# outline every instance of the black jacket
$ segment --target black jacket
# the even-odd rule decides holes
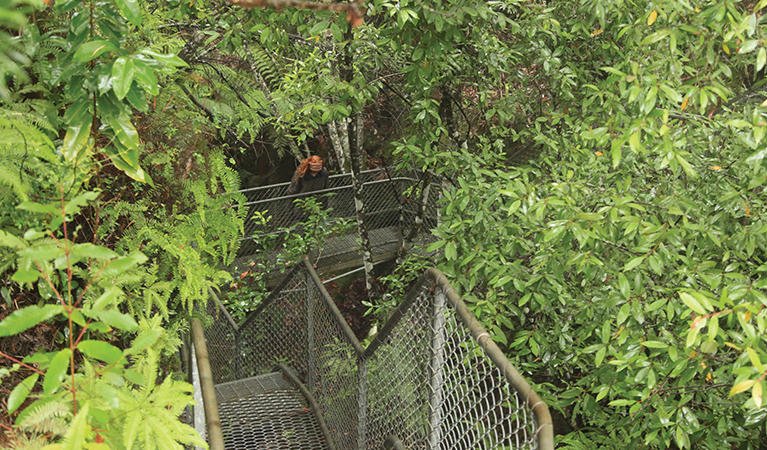
[[[303,177],[293,180],[287,191],[286,195],[301,194],[326,189],[327,187],[329,174],[326,168],[323,167],[314,177],[308,169]]]

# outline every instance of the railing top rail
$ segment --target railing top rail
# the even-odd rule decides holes
[[[248,206],[275,201],[289,199],[294,199],[306,197],[307,193],[299,193],[301,194],[296,194],[265,198],[244,203],[242,206]],[[413,178],[400,176],[389,179],[367,181],[363,184],[367,186],[396,181],[417,181]],[[311,192],[311,195],[319,195],[336,192],[352,188],[352,185],[344,185]],[[279,185],[271,185],[267,187],[273,187]]]
[[[280,187],[288,186],[292,183],[288,182],[282,182],[284,183],[279,183],[255,187],[242,189],[238,192],[245,193],[250,193]],[[333,180],[341,178],[348,178],[352,177],[350,173],[342,173],[328,176],[329,180]],[[364,175],[373,174],[379,172],[383,172],[387,169],[383,168],[380,168],[363,171],[359,175]]]

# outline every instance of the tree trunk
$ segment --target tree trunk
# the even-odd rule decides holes
[[[351,165],[351,176],[353,185],[355,209],[360,238],[361,250],[365,275],[366,287],[369,298],[372,299],[375,281],[373,277],[373,262],[372,253],[368,231],[364,197],[364,186],[360,175],[363,169],[362,126],[361,106],[350,105],[354,111],[347,122],[349,150]],[[350,43],[345,46],[341,68],[341,74],[344,80],[350,84],[354,82],[354,74],[352,49],[354,36],[350,25],[345,34],[345,40]]]
[[[404,259],[412,248],[416,238],[421,231],[426,211],[426,206],[428,202],[431,188],[431,177],[429,171],[423,174],[421,187],[417,205],[417,210],[413,222],[407,235],[403,237],[401,244],[398,249],[397,253],[396,266],[398,266],[404,262]]]
[[[349,154],[348,131],[347,126],[344,120],[340,120],[338,121],[331,121],[327,123],[328,131],[331,141],[339,166],[339,170],[344,174],[347,170],[347,161],[349,161]]]

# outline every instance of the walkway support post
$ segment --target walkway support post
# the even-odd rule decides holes
[[[191,321],[191,330],[200,378],[200,382],[204,406],[205,416],[207,426],[209,450],[225,450],[222,428],[218,410],[212,373],[202,324],[199,318],[193,318]]]
[[[429,376],[430,380],[429,415],[429,450],[437,450],[442,439],[441,432],[442,413],[443,391],[444,387],[443,378],[444,356],[443,352],[445,341],[445,297],[444,292],[440,287],[436,287],[433,305],[431,327],[432,325],[432,336],[430,354]]]

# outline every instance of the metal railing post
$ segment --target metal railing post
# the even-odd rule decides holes
[[[428,450],[437,450],[442,438],[441,433],[443,390],[443,373],[444,359],[443,350],[445,342],[445,296],[443,290],[438,287],[435,290],[432,313],[432,334],[430,354],[429,375],[430,388],[429,405],[429,442]]]
[[[315,360],[314,349],[315,345],[314,340],[315,331],[314,310],[314,298],[312,290],[312,279],[311,274],[306,273],[304,278],[306,285],[307,317],[307,364],[306,385],[310,392],[314,392],[315,388],[314,379],[314,364]]]
[[[367,432],[367,367],[366,360],[361,355],[357,355],[358,365],[359,386],[358,401],[358,412],[357,416],[358,420],[358,438],[357,438],[359,450],[366,450],[367,448],[366,436]]]

